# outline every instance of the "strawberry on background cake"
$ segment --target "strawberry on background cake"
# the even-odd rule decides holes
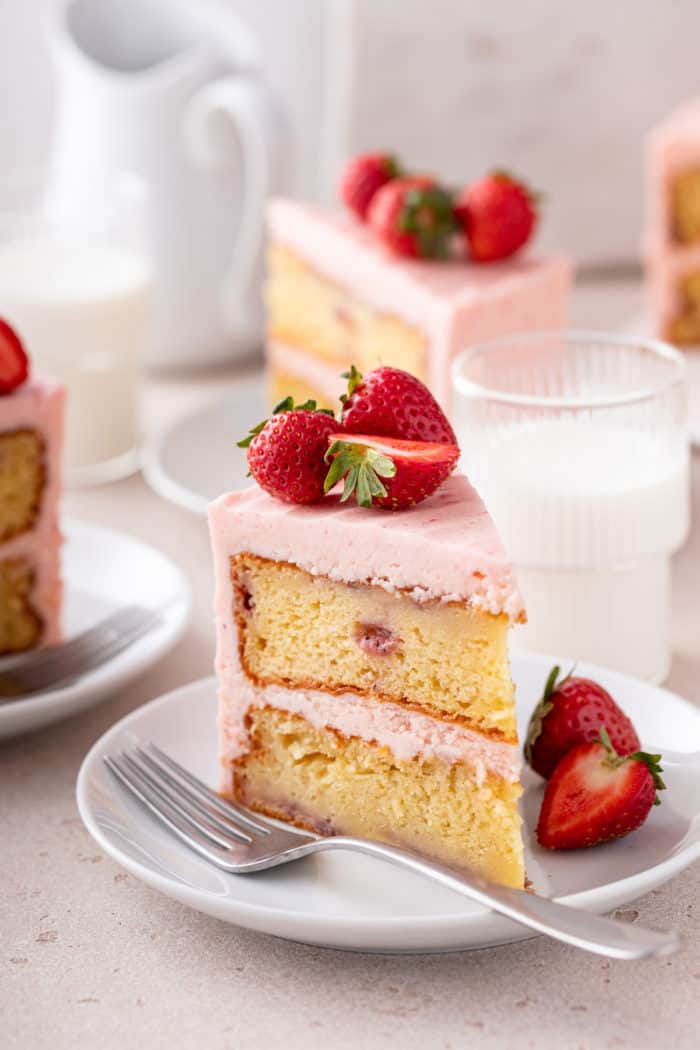
[[[18,336],[6,322],[0,320],[0,655],[22,651],[39,645],[57,643],[61,637],[61,599],[59,505],[62,486],[61,465],[65,393],[61,384],[31,374],[27,356]]]
[[[219,680],[219,740],[223,793],[257,810],[324,834],[349,833],[411,847],[459,867],[474,869],[498,882],[522,887],[524,871],[518,800],[521,793],[513,685],[508,664],[508,630],[525,613],[507,559],[483,502],[464,476],[452,473],[459,455],[450,423],[424,385],[406,373],[385,366],[363,376],[352,366],[339,418],[309,402],[296,407],[290,397],[243,441],[256,486],[220,497],[208,509],[216,576],[217,672]]]
[[[449,411],[451,361],[467,345],[525,330],[557,328],[563,326],[572,268],[568,258],[531,256],[526,249],[536,227],[539,208],[537,197],[520,181],[506,172],[494,172],[453,193],[431,176],[405,172],[397,157],[376,153],[354,158],[342,173],[339,188],[344,207],[330,208],[288,199],[273,199],[268,208],[269,247],[268,256],[266,358],[271,405],[290,392],[298,403],[311,398],[325,406],[333,405],[343,388],[339,375],[354,362],[362,373],[382,364],[398,367],[420,378]]]

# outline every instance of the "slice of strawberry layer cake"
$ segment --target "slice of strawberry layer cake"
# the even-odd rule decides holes
[[[61,489],[61,464],[65,392],[61,385],[48,379],[29,375],[27,357],[16,334],[4,321],[0,321],[0,655],[23,651],[38,645],[56,643],[61,637],[61,617],[60,536],[58,514]]]
[[[344,167],[339,188],[345,208],[320,206],[289,199],[274,199],[268,207],[267,308],[266,363],[271,404],[292,393],[299,402],[311,397],[324,407],[334,404],[343,386],[339,377],[353,361],[362,372],[382,364],[407,370],[425,382],[445,409],[451,406],[451,362],[464,347],[520,331],[558,328],[564,324],[573,264],[567,258],[534,254],[528,249],[539,220],[541,201],[526,185],[505,172],[493,172],[455,194],[432,177],[410,175],[393,155],[356,156]]]
[[[347,433],[351,410],[338,421],[313,408],[284,408],[254,433],[247,460],[259,485],[220,497],[208,509],[216,576],[217,669],[219,680],[219,735],[223,793],[257,810],[323,834],[348,833],[411,847],[451,865],[472,869],[500,883],[522,887],[524,876],[518,799],[521,793],[514,699],[507,645],[509,625],[525,615],[506,556],[482,500],[463,475],[448,475],[460,451],[453,444],[417,442],[408,425],[401,436],[372,437],[370,412],[363,413],[364,435]],[[344,475],[345,490],[323,496],[324,455],[314,451],[320,443],[331,466],[326,488]],[[408,402],[405,419],[417,419]]]

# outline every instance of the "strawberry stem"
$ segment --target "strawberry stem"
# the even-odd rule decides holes
[[[612,744],[606,727],[601,725],[598,740],[606,749],[608,753],[605,760],[605,764],[612,768],[617,768],[629,761],[638,761],[646,765],[650,772],[657,792],[654,801],[654,805],[659,805],[661,801],[657,791],[664,790],[666,786],[662,778],[663,769],[660,764],[663,757],[659,754],[652,754],[640,751],[627,755],[618,755]]]
[[[397,158],[393,155],[387,155],[384,159],[383,165],[385,173],[392,179],[400,177],[403,173],[401,166]]]
[[[551,697],[557,685],[557,681],[560,673],[560,667],[557,665],[552,668],[546,681],[542,696],[533,711],[529,722],[524,749],[524,754],[527,762],[531,765],[534,745],[541,734],[544,720],[554,706]]]
[[[344,479],[344,487],[341,499],[342,503],[346,502],[354,492],[358,505],[370,508],[374,498],[383,498],[387,496],[387,491],[380,478],[394,478],[397,469],[393,461],[387,456],[371,447],[341,440],[337,440],[331,444],[325,455],[325,462],[332,462],[324,483],[324,492],[328,492],[339,480]]]
[[[348,392],[341,395],[340,400],[344,406],[349,398],[361,384],[362,380],[362,373],[352,363],[348,372],[341,373],[341,377],[348,380]]]
[[[501,179],[519,186],[534,205],[539,205],[546,201],[547,196],[544,192],[534,189],[522,179],[506,169],[495,169],[490,173],[492,177]]]
[[[397,224],[401,232],[414,234],[417,239],[422,258],[448,258],[450,237],[458,231],[458,225],[454,212],[452,195],[446,190],[437,186],[424,189],[412,189],[407,193]]]
[[[312,412],[316,411],[334,418],[334,414],[332,410],[328,409],[317,409],[317,402],[313,399],[309,399],[305,402],[295,406],[292,395],[290,395],[281,400],[274,408],[272,414],[273,416],[283,412],[294,411],[308,411]],[[250,429],[249,433],[242,439],[237,442],[237,447],[242,448],[248,448],[253,439],[262,431],[269,419],[265,419]]]

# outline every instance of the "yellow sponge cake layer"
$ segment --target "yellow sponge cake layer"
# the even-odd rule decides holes
[[[34,575],[31,567],[25,559],[16,558],[0,561],[0,655],[26,650],[36,644],[42,632],[42,621],[31,603],[31,596],[34,584]]]
[[[247,718],[252,748],[234,765],[233,792],[243,803],[257,810],[323,834],[344,833],[414,848],[443,862],[469,868],[497,882],[522,888],[524,880],[523,853],[517,804],[521,791],[520,785],[489,774],[480,778],[467,763],[447,763],[434,758],[396,759],[389,750],[327,728],[317,728],[298,715],[270,708],[251,708]]]
[[[424,379],[426,375],[426,338],[424,333],[395,316],[377,311],[357,299],[347,290],[315,272],[312,267],[286,246],[273,243],[268,252],[268,280],[266,294],[269,339],[304,349],[308,354],[334,364],[339,372],[353,363],[363,372],[382,364],[401,368]]]
[[[0,434],[0,542],[4,542],[32,528],[38,513],[43,485],[45,481],[44,446],[41,437],[31,429],[20,430]]]
[[[459,721],[494,738],[511,742],[516,739],[513,686],[510,676],[507,649],[508,621],[506,614],[494,615],[464,602],[420,603],[405,594],[387,592],[380,587],[357,584],[349,586],[309,573],[289,563],[272,561],[248,554],[238,554],[231,559],[241,666],[254,683],[327,690],[366,692],[375,699],[403,703]]]

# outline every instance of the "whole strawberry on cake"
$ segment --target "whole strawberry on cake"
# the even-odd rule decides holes
[[[208,508],[216,575],[217,670],[219,681],[219,741],[223,793],[256,810],[322,834],[349,833],[401,845],[508,885],[524,885],[518,743],[507,644],[509,625],[525,616],[508,561],[484,504],[466,478],[453,472],[460,453],[451,426],[435,399],[417,378],[390,366],[362,374],[351,366],[338,418],[309,400],[299,405],[284,397],[270,417],[243,439],[254,486],[221,497]]]
[[[61,598],[60,555],[61,537],[57,518],[62,485],[61,464],[65,394],[63,387],[53,381],[30,374],[30,363],[19,336],[6,321],[0,319],[0,655],[19,652],[43,644],[53,644],[61,639]]]
[[[342,391],[338,377],[354,361],[363,373],[383,364],[407,371],[425,383],[448,413],[450,408],[450,367],[454,356],[466,346],[519,331],[557,328],[563,326],[572,268],[568,258],[531,254],[528,249],[540,219],[541,200],[519,177],[496,170],[454,191],[431,175],[410,173],[391,153],[370,153],[351,159],[341,174],[338,191],[344,207],[329,208],[290,199],[273,199],[268,208],[269,230],[266,359],[271,405],[291,393],[299,404],[313,398],[322,407],[332,407]]]

